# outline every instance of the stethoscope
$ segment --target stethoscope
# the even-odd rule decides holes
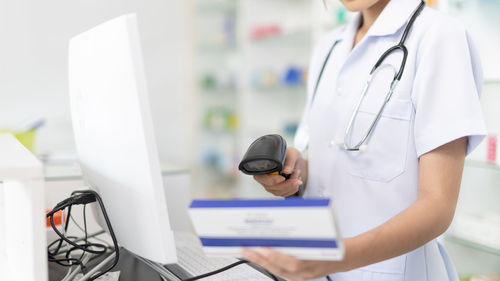
[[[380,118],[385,107],[391,98],[396,87],[402,76],[406,62],[408,53],[407,49],[404,43],[415,20],[418,16],[425,6],[425,2],[422,1],[412,15],[404,30],[399,43],[391,47],[382,54],[371,70],[360,97],[354,108],[347,127],[344,133],[344,142],[337,144],[347,151],[366,151],[368,147],[364,144],[373,131]],[[374,73],[379,69],[383,62],[389,55],[397,50],[401,50],[403,55],[399,70],[395,75],[392,81],[388,92],[379,110],[364,136],[354,145],[349,144],[348,140],[361,105],[371,84]],[[340,40],[336,40],[332,45],[324,61],[316,83],[314,89],[311,102],[311,107],[315,97],[318,86],[321,80],[322,75],[331,54],[333,50]]]

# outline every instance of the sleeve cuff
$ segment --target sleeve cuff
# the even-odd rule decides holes
[[[415,142],[417,153],[418,158],[427,153],[443,145],[463,137],[468,137],[468,141],[467,146],[466,155],[468,155],[483,141],[487,134],[484,126],[474,128],[471,126],[462,126],[459,132],[458,131],[446,134],[436,132],[435,134],[428,135],[417,137]]]

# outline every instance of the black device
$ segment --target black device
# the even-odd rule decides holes
[[[287,145],[286,141],[282,136],[275,134],[271,134],[269,135],[265,135],[255,140],[249,147],[239,165],[239,170],[248,175],[278,174],[283,176],[288,179],[291,176],[282,172],[283,167],[286,156]]]

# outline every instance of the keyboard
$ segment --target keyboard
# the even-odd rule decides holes
[[[201,244],[198,238],[194,235],[190,233],[175,233],[175,238],[178,260],[178,264],[164,265],[167,269],[181,279],[185,279],[191,277],[196,276],[219,269],[233,263],[238,261],[238,259],[221,257],[206,257],[203,252]],[[274,280],[265,274],[259,271],[255,268],[247,264],[240,264],[226,271],[201,279],[203,281],[247,281]]]

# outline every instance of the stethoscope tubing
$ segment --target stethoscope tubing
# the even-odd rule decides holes
[[[360,97],[354,108],[353,112],[350,117],[348,125],[344,133],[344,142],[340,146],[347,151],[359,151],[361,147],[366,146],[364,144],[372,133],[381,117],[384,110],[387,104],[393,95],[395,89],[403,74],[407,59],[408,51],[405,45],[405,42],[411,28],[425,6],[425,1],[422,1],[413,13],[408,22],[398,43],[388,49],[382,54],[373,67],[370,72],[366,83],[363,89]],[[348,145],[348,140],[361,105],[371,84],[374,74],[379,68],[387,57],[397,51],[401,51],[403,54],[402,60],[400,66],[391,83],[390,88],[376,116],[372,122],[366,133],[359,142],[352,146]],[[334,49],[341,40],[337,40],[332,44],[324,61],[316,82],[310,104],[311,109],[316,96],[318,87],[321,80],[328,61]]]

